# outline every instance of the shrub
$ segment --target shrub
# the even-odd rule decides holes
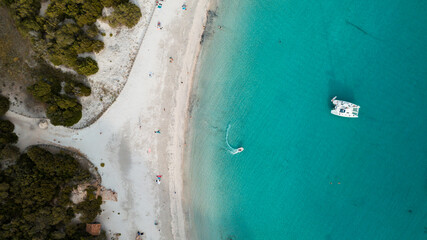
[[[49,102],[47,109],[46,115],[51,121],[52,125],[72,126],[80,120],[82,116],[82,108],[81,104],[77,102],[77,99],[72,98],[64,96],[58,96],[54,95],[53,100]]]
[[[14,131],[14,124],[8,120],[1,120],[0,118],[0,132],[5,133],[10,133]]]
[[[4,145],[0,152],[0,161],[9,161],[14,162],[19,158],[20,152],[18,147],[11,145],[7,144],[9,145]]]
[[[142,15],[140,9],[135,5],[131,3],[124,3],[114,7],[113,13],[105,18],[108,22],[111,27],[125,26],[129,28],[131,28],[137,24]]]
[[[9,0],[5,2],[10,8],[12,10],[13,16],[18,23],[22,22],[23,20],[30,19],[34,19],[38,15],[40,10],[41,4],[40,0]]]
[[[96,197],[94,193],[95,189],[96,188],[90,187],[85,191],[87,192],[87,196],[85,200],[77,205],[76,210],[77,213],[81,213],[80,221],[84,222],[85,223],[89,223],[93,221],[99,213],[101,213],[100,205],[102,204],[102,197]]]
[[[87,170],[80,169],[78,162],[74,158],[67,154],[63,153],[55,154],[55,155],[46,150],[39,147],[31,147],[26,153],[35,164],[37,169],[46,175],[52,178],[56,183],[61,184],[71,180],[80,180],[87,179],[88,176],[90,176]]]
[[[5,133],[1,132],[0,135],[0,144],[13,144],[17,143],[18,139],[17,135],[15,133],[11,132]]]
[[[92,38],[96,38],[98,36],[99,32],[99,31],[98,27],[94,24],[93,24],[87,28],[86,33],[88,37]]]
[[[101,0],[102,5],[105,7],[113,7],[118,5],[124,3],[128,2],[128,0]]]
[[[5,114],[9,109],[10,103],[8,98],[0,95],[0,116]]]
[[[0,144],[15,144],[18,140],[18,139],[17,135],[13,132],[14,130],[14,124],[7,120],[0,120]]]
[[[82,27],[85,25],[90,25],[96,22],[97,19],[102,16],[102,11],[103,7],[100,1],[98,0],[83,0],[81,5],[79,3],[80,8],[78,13],[72,16],[76,21],[78,25]]]
[[[68,23],[63,25],[60,29],[52,33],[52,36],[55,40],[59,48],[65,48],[71,45],[76,41],[76,37],[79,33],[81,31],[80,27],[73,23]]]
[[[51,80],[39,80],[32,86],[28,87],[28,91],[37,99],[48,104],[46,114],[53,125],[71,126],[78,122],[82,116],[82,107],[76,98],[67,97],[66,95],[59,95],[61,89],[59,81]],[[91,92],[90,88],[81,83],[68,80],[63,90],[68,94],[74,96],[88,96]]]
[[[104,43],[102,42],[103,41],[90,39],[84,36],[80,36],[73,46],[73,48],[77,53],[94,52],[98,53],[100,51],[104,48]]]
[[[53,47],[55,48],[50,48],[48,51],[48,59],[55,65],[64,65],[69,67],[72,68],[76,67],[76,65],[77,53],[73,51],[70,51],[70,49],[61,49],[57,47]]]
[[[64,91],[68,94],[72,96],[89,96],[91,93],[91,89],[85,85],[81,83],[72,81],[70,81],[66,83],[64,87]]]
[[[83,58],[79,57],[78,59],[77,57],[77,67],[76,71],[80,74],[88,76],[91,75],[95,74],[99,69],[96,61],[93,59],[89,57]]]
[[[51,1],[46,12],[46,17],[53,19],[58,19],[62,21],[66,18],[70,18],[75,20],[78,26],[82,27],[85,25],[90,25],[96,22],[97,19],[102,16],[102,11],[103,7],[99,0],[51,0]]]
[[[47,102],[51,99],[52,95],[52,90],[51,85],[45,82],[46,81],[39,80],[34,84],[28,87],[27,90],[37,99],[43,102]]]

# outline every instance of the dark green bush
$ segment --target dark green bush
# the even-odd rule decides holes
[[[87,194],[87,198],[76,206],[75,212],[81,214],[80,221],[87,223],[93,222],[96,217],[99,213],[101,213],[100,205],[102,204],[102,197],[98,196],[97,199],[94,193],[94,191],[97,189],[89,186],[86,190]]]
[[[66,83],[64,87],[64,91],[68,94],[72,96],[78,96],[80,97],[85,96],[89,96],[91,93],[91,89],[85,85],[81,83],[77,82],[70,81]]]
[[[27,154],[35,164],[36,168],[40,171],[45,175],[55,179],[56,183],[61,184],[71,180],[82,180],[87,179],[90,175],[86,170],[82,170],[77,162],[74,158],[67,154],[62,153],[58,154],[53,154],[46,150],[39,147],[33,147],[27,151]]]
[[[18,139],[17,135],[14,133],[13,132],[9,133],[2,133],[4,132],[0,133],[0,144],[13,144],[17,143]]]
[[[102,11],[103,7],[100,1],[98,0],[82,0],[82,4],[78,4],[79,8],[79,12],[78,13],[73,15],[72,17],[76,20],[77,24],[82,27],[85,25],[90,25],[96,22],[96,20],[102,16]],[[69,0],[74,2],[76,0]]]
[[[41,29],[39,25],[36,18],[39,14],[41,4],[40,0],[9,0],[5,1],[6,5],[11,9],[12,16],[17,24],[19,30],[26,35],[28,31],[37,29]]]
[[[7,133],[13,132],[14,130],[14,124],[8,120],[4,120],[0,119],[0,132]]]
[[[125,26],[129,28],[131,28],[137,24],[142,15],[140,10],[135,4],[129,3],[124,3],[114,7],[114,9],[113,13],[105,18],[111,27]]]
[[[18,139],[17,135],[13,132],[14,130],[14,124],[7,120],[0,120],[0,144],[12,144],[16,143]]]
[[[9,109],[10,103],[8,98],[0,95],[0,116],[4,115]]]
[[[18,148],[15,146],[7,144],[7,145],[0,146],[1,150],[0,151],[0,161],[8,161],[15,162],[19,157],[20,153],[19,148]]]
[[[51,1],[46,12],[46,17],[50,19],[58,19],[62,21],[66,18],[70,18],[75,20],[77,24],[81,27],[95,23],[98,18],[101,17],[102,13],[103,6],[99,0],[51,0]]]
[[[96,73],[99,69],[96,61],[93,59],[89,57],[83,58],[79,57],[78,59],[77,57],[77,67],[76,71],[80,74],[88,76]]]
[[[80,27],[76,24],[72,23],[67,23],[60,27],[57,31],[53,32],[51,37],[55,40],[58,47],[62,49],[71,46],[76,41],[76,37],[79,33],[81,31]]]
[[[53,97],[52,89],[51,85],[41,79],[34,84],[28,87],[27,90],[37,99],[41,101],[46,103],[47,102]]]
[[[94,39],[92,38],[96,38],[99,34],[100,32],[98,28],[95,24],[93,24],[86,29],[86,33],[88,37]]]
[[[123,3],[127,3],[129,1],[127,0],[101,0],[102,5],[105,7],[113,7]]]
[[[77,57],[77,53],[69,50],[57,49],[50,49],[48,55],[48,59],[55,65],[63,65],[74,69],[77,65],[76,61]]]
[[[80,120],[82,116],[82,107],[76,98],[69,97],[65,95],[61,95],[61,86],[59,81],[51,80],[45,79],[47,80],[40,80],[28,88],[28,91],[37,99],[47,104],[47,110],[46,114],[53,125],[72,126]],[[67,80],[63,91],[72,96],[89,96],[91,92],[90,88],[81,83],[69,80]]]
[[[102,42],[103,41],[90,39],[84,36],[79,36],[77,41],[75,42],[73,46],[73,50],[77,53],[81,53],[92,52],[98,53],[100,51],[104,48],[104,43]]]
[[[48,117],[53,125],[72,126],[80,120],[82,116],[82,107],[80,103],[78,103],[77,99],[64,96],[60,96],[54,95],[52,99],[48,104],[47,111],[46,113]]]

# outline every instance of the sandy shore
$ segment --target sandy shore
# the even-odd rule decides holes
[[[200,41],[209,0],[186,0],[187,10],[181,10],[182,2],[166,0],[161,9],[156,8],[134,63],[127,82],[117,99],[98,121],[86,128],[78,130],[51,126],[44,130],[38,127],[39,119],[29,118],[9,112],[6,116],[15,123],[19,141],[18,146],[22,149],[34,144],[49,144],[76,149],[89,158],[97,168],[102,177],[102,184],[118,193],[118,202],[105,202],[102,207],[103,211],[98,219],[111,238],[113,233],[121,233],[120,239],[135,239],[137,230],[144,232],[145,239],[187,239],[186,224],[186,211],[182,205],[183,189],[182,168],[184,148],[184,140],[188,103],[194,71],[200,49]],[[158,174],[163,175],[161,184],[156,184],[155,179]],[[161,23],[161,29],[157,27],[157,22]],[[101,168],[100,163],[106,164]],[[158,129],[161,133],[154,133]]]

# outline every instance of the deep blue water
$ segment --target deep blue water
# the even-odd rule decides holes
[[[354,239],[379,240],[427,240],[427,1],[409,0],[370,1],[366,0],[350,1],[342,0],[276,1],[234,0],[220,3],[217,12],[218,16],[211,25],[210,32],[204,44],[195,94],[189,141],[191,146],[189,179],[191,184],[191,199],[190,216],[192,239],[210,240],[225,239],[315,239],[337,240]],[[331,105],[330,100],[335,94],[340,99],[353,102],[361,106],[359,119],[340,118],[330,114]],[[230,144],[235,147],[243,146],[245,151],[236,155],[228,153],[225,138],[228,123]]]

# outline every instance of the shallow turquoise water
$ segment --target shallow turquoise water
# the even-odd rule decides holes
[[[394,239],[427,240],[427,114],[425,110],[427,85],[427,1],[370,1],[366,0],[352,1],[327,0],[313,1],[276,1],[234,0],[220,5],[210,35],[205,42],[200,66],[189,139],[192,150],[190,176],[192,201],[190,211],[190,221],[194,239],[318,239],[339,240],[346,239],[389,240]],[[335,96],[361,105],[360,119],[346,119],[330,115],[330,99]],[[233,156],[227,151],[225,137],[227,124],[230,124],[229,141],[233,147],[244,146],[245,152]]]

